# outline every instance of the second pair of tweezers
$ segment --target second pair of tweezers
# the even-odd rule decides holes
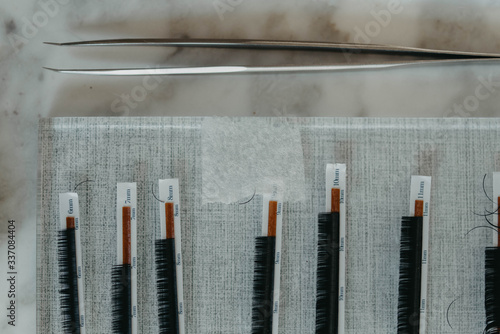
[[[97,75],[129,76],[146,75],[178,75],[201,74],[232,74],[302,72],[316,72],[350,70],[367,69],[379,69],[427,64],[457,64],[471,62],[500,61],[500,54],[430,49],[374,44],[314,42],[308,41],[260,40],[230,39],[112,39],[61,43],[55,43],[47,42],[46,44],[62,46],[143,46],[206,48],[279,50],[332,52],[352,54],[384,54],[394,56],[411,56],[419,58],[412,60],[398,60],[370,63],[338,63],[319,65],[250,66],[209,66],[175,67],[135,68],[99,69],[63,69],[45,68],[62,73]]]

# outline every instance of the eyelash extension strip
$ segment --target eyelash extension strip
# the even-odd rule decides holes
[[[485,250],[485,305],[486,323],[485,334],[493,334],[500,333],[500,235],[497,229],[494,233],[493,247],[487,247]],[[493,198],[498,200],[493,203],[493,222],[496,227],[500,226],[499,223],[498,210],[500,206],[500,173],[496,171],[493,175]]]
[[[256,238],[255,260],[254,267],[254,275],[252,315],[252,334],[278,334],[279,309],[280,270],[281,262],[282,209],[282,201],[278,196],[265,194],[263,197],[263,204],[262,235]]]
[[[160,333],[165,334],[184,334],[184,319],[182,266],[181,247],[181,226],[179,204],[180,200],[178,179],[166,179],[164,180],[159,180],[160,208],[160,224],[161,238],[156,240],[155,255],[157,278],[159,321]]]
[[[406,217],[402,217],[401,230],[401,240],[399,278],[398,317],[398,334],[421,334],[425,333],[425,316],[427,281],[428,241],[429,217],[429,207],[431,178],[424,176],[412,176],[411,180],[410,205],[410,216]]]
[[[318,214],[318,248],[317,281],[316,324],[316,334],[344,334],[345,289],[345,233],[346,229],[345,220],[345,204],[346,164],[327,164],[326,171],[326,212]]]
[[[112,329],[114,333],[125,334],[137,334],[137,265],[136,198],[136,183],[117,183],[117,264],[112,269],[112,298],[113,302],[112,315]]]
[[[82,269],[82,254],[80,238],[80,224],[78,195],[75,193],[61,193],[59,196],[59,205],[60,227],[58,243],[59,263],[60,274],[59,279],[61,286],[61,304],[63,323],[63,333],[85,334],[84,288],[84,273]]]

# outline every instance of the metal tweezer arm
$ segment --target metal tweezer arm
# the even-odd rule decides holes
[[[430,49],[374,44],[338,43],[302,41],[258,40],[233,39],[114,39],[59,43],[53,43],[47,42],[46,44],[62,46],[147,46],[206,48],[284,50],[319,51],[372,54],[374,53],[401,56],[430,57],[434,59],[396,61],[380,63],[330,64],[310,66],[299,65],[285,66],[221,66],[187,67],[137,68],[133,69],[47,69],[63,73],[102,75],[172,75],[195,74],[263,73],[276,72],[307,72],[386,68],[423,64],[468,62],[482,60],[495,60],[500,58],[500,54]]]

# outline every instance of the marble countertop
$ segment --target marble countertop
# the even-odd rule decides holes
[[[67,48],[44,45],[44,41],[58,42],[94,39],[136,37],[237,38],[299,40],[375,43],[442,49],[500,53],[500,4],[490,0],[432,2],[418,0],[358,1],[336,0],[293,0],[280,5],[261,0],[157,1],[105,1],[93,0],[73,2],[66,0],[15,1],[0,0],[0,154],[0,305],[5,309],[9,287],[4,276],[7,266],[7,220],[16,220],[18,280],[17,285],[18,316],[15,328],[7,324],[5,315],[1,312],[0,333],[35,333],[35,242],[37,178],[37,124],[40,117],[83,116],[241,116],[462,117],[495,117],[500,115],[500,65],[495,63],[458,65],[422,66],[402,69],[353,71],[336,73],[163,77],[135,77],[123,78],[65,75],[47,71],[41,67],[123,67],[207,64],[316,64],[340,59],[326,54],[313,55],[297,52],[260,52],[216,50],[191,50],[176,48]]]

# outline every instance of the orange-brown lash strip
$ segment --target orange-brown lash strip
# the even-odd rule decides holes
[[[169,239],[173,239],[175,238],[174,217],[174,203],[165,203],[165,208],[166,228],[166,238]]]
[[[268,232],[267,236],[271,237],[275,237],[276,236],[276,232],[277,212],[277,201],[269,201],[268,223]]]
[[[75,227],[75,218],[73,217],[66,217],[66,228],[69,229],[74,229]]]
[[[338,188],[332,188],[331,191],[331,212],[338,213],[340,212],[340,189]]]
[[[423,215],[424,209],[423,211],[424,201],[422,200],[416,200],[415,203],[415,217],[423,217]]]
[[[122,235],[123,255],[123,264],[131,264],[131,207],[126,206],[122,208]]]

